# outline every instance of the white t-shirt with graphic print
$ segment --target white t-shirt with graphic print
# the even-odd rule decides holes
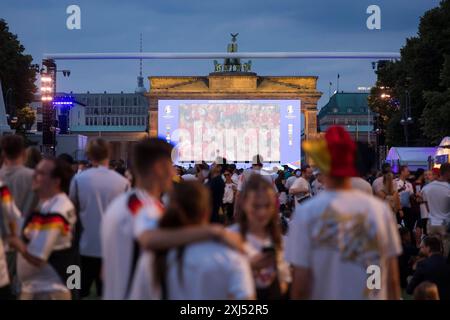
[[[288,232],[286,250],[286,260],[294,266],[303,267],[311,269],[313,282],[311,295],[311,299],[353,299],[357,300],[366,299],[387,299],[387,273],[382,271],[387,269],[387,259],[400,255],[402,250],[396,223],[390,208],[383,202],[358,190],[348,191],[325,191],[316,197],[300,205],[296,210]],[[368,290],[367,285],[368,275],[367,268],[371,265],[379,266],[381,271],[381,290]]]

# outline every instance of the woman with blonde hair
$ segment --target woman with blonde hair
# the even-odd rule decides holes
[[[251,265],[256,287],[257,299],[262,300],[269,300],[282,299],[287,296],[288,287],[291,280],[290,270],[288,265],[284,259],[283,243],[283,239],[281,231],[281,221],[277,203],[277,195],[274,190],[273,185],[260,175],[252,175],[246,182],[244,186],[240,197],[236,215],[238,223],[230,227],[230,230],[240,233],[245,241],[245,250]]]
[[[382,188],[379,193],[379,196],[389,205],[396,217],[399,224],[402,220],[404,215],[401,207],[400,198],[398,193],[395,187],[394,177],[391,172],[388,172],[383,175],[383,184]]]

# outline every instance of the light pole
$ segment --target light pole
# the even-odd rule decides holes
[[[405,102],[402,107],[402,117],[399,123],[403,126],[404,130],[404,134],[406,147],[410,146],[409,145],[409,137],[408,126],[413,123],[413,119],[411,115],[411,111],[410,96],[409,90],[406,89],[405,94]]]

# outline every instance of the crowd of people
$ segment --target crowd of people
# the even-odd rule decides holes
[[[234,154],[234,158],[241,159],[247,158],[249,145],[245,141],[257,136],[260,140],[260,149],[263,142],[267,150],[271,150],[270,156],[274,162],[280,159],[279,145],[280,113],[280,106],[275,103],[261,103],[249,105],[245,103],[203,103],[181,103],[179,106],[178,145],[177,149],[179,160],[188,162],[194,159],[202,159],[209,162],[214,161],[217,156],[217,150],[227,146],[222,152]],[[195,140],[199,135],[203,138],[198,142],[198,148]],[[236,139],[236,144],[231,143]]]
[[[43,158],[36,149],[25,148],[24,138],[14,135],[4,136],[1,141],[2,161],[0,172],[0,299],[81,299],[94,296],[105,299],[256,299],[262,300],[290,299],[399,299],[409,293],[416,299],[450,299],[450,163],[430,171],[416,170],[412,175],[407,166],[400,167],[397,176],[388,164],[384,164],[379,174],[371,170],[373,166],[362,145],[356,144],[342,127],[332,126],[322,139],[304,142],[303,148],[315,165],[294,169],[284,166],[266,170],[261,156],[255,154],[250,168],[242,169],[220,157],[210,165],[205,162],[186,168],[172,164],[172,146],[162,139],[147,138],[137,142],[133,148],[129,167],[122,161],[111,161],[108,143],[101,139],[90,140],[86,150],[88,161],[75,162],[69,155]],[[80,285],[68,286],[70,266],[80,266]],[[381,272],[369,286],[372,266],[378,267]]]

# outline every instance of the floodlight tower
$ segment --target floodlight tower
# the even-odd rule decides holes
[[[42,139],[43,153],[46,155],[55,155],[56,130],[55,111],[53,104],[56,88],[56,65],[53,59],[43,59],[43,67],[41,70],[41,89],[42,111]]]

